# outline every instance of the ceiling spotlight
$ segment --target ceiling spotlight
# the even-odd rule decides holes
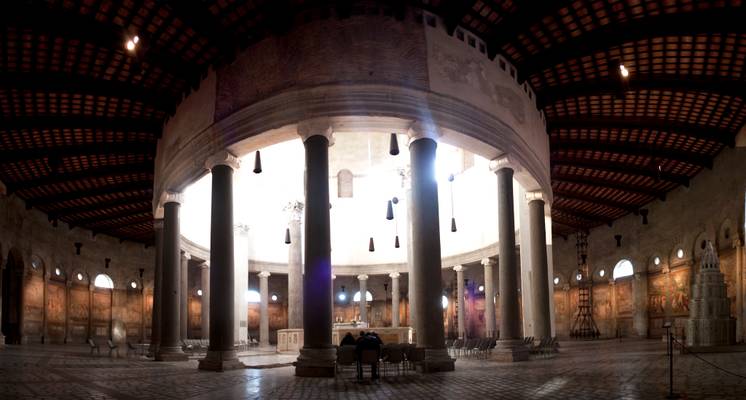
[[[138,36],[134,36],[134,37],[126,41],[125,47],[127,51],[134,52],[139,42],[139,38]]]
[[[623,64],[620,64],[619,66],[620,72],[620,76],[621,74],[622,78],[628,78],[629,76],[629,72]]]

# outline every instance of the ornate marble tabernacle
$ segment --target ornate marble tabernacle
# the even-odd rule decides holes
[[[724,277],[719,268],[719,259],[713,247],[712,243],[708,241],[702,258],[700,271],[696,275],[689,306],[690,316],[687,322],[687,346],[705,346],[728,345],[734,343],[735,331],[735,320],[730,317],[730,302],[727,295]]]

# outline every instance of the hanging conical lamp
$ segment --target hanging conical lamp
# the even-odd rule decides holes
[[[262,172],[261,159],[260,152],[258,149],[255,154],[255,162],[253,171],[256,175]]]
[[[369,252],[374,252],[375,250],[374,241],[373,237],[370,237],[369,242]]]
[[[395,248],[400,248],[400,244],[399,237],[397,234],[395,237]]]
[[[391,200],[388,200],[387,205],[386,219],[389,220],[393,220],[394,218],[393,209],[393,205]]]
[[[291,244],[291,241],[289,228],[286,228],[285,235],[285,239],[284,243],[287,244]]]
[[[398,141],[396,133],[391,133],[390,144],[390,152],[389,150],[390,155],[394,155],[394,156],[399,154],[399,150]]]
[[[457,227],[455,219],[455,217],[452,217],[451,220],[451,232],[457,232]]]

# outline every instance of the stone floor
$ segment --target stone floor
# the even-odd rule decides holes
[[[111,359],[106,356],[89,356],[84,347],[41,345],[7,346],[0,351],[0,399],[325,399],[347,398],[358,399],[598,399],[661,399],[667,391],[667,362],[664,343],[652,341],[629,341],[565,342],[559,355],[550,359],[539,358],[526,362],[507,364],[473,359],[457,360],[456,372],[425,375],[414,373],[398,376],[386,376],[378,383],[354,381],[354,371],[346,371],[336,379],[295,378],[292,367],[284,366],[293,357],[262,352],[248,353],[242,358],[252,366],[271,365],[275,368],[257,368],[221,373],[198,371],[196,359],[181,363],[157,363],[143,358]],[[675,354],[676,391],[689,399],[746,399],[746,380],[726,374],[693,357]],[[746,375],[746,353],[703,354],[705,359],[740,375]]]

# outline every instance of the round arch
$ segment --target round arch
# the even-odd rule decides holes
[[[615,280],[622,278],[629,277],[634,275],[634,266],[630,260],[626,259],[622,259],[613,267],[612,278]]]
[[[94,285],[96,288],[105,289],[114,289],[114,283],[110,276],[106,274],[102,273],[101,273],[97,275],[96,276],[94,280]]]

